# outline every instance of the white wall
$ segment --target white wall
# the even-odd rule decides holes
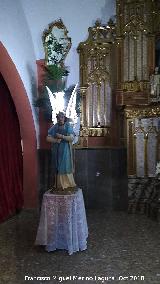
[[[115,0],[20,0],[23,6],[26,17],[29,25],[37,59],[41,59],[44,58],[44,51],[42,43],[42,35],[44,30],[48,28],[48,24],[61,17],[69,32],[68,36],[69,35],[72,40],[72,47],[66,59],[66,66],[69,66],[70,74],[67,81],[67,85],[74,84],[79,81],[79,70],[78,55],[76,49],[79,43],[87,39],[88,33],[88,27],[92,26],[98,18],[102,20],[103,23],[106,23],[110,17],[115,14]]]
[[[38,137],[38,125],[37,120],[32,103],[33,95],[36,91],[36,58],[29,28],[24,14],[23,9],[19,0],[0,0],[0,41],[2,42],[13,61],[19,73],[22,80],[28,96],[32,109],[33,117],[35,122],[35,126],[37,133]]]

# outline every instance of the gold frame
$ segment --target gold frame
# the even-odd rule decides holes
[[[62,62],[60,62],[63,66],[64,62],[64,61],[70,49],[72,44],[71,39],[72,38],[68,37],[68,31],[61,18],[57,20],[54,20],[56,21],[50,23],[49,25],[48,23],[48,29],[45,29],[42,36],[42,40],[45,52],[45,62],[47,65],[48,59],[48,53],[45,40],[47,36],[51,33],[52,33],[53,26],[54,27],[58,27],[56,28],[62,29],[64,30],[64,34],[68,40],[68,46],[65,52],[65,54],[63,58]]]

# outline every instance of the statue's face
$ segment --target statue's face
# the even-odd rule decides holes
[[[63,125],[65,120],[65,116],[63,115],[59,115],[57,121],[58,119],[58,124]]]

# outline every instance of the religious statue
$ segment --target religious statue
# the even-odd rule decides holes
[[[74,190],[76,186],[73,175],[73,170],[72,149],[72,142],[74,139],[74,132],[72,127],[68,121],[68,120],[63,112],[59,112],[57,115],[57,123],[51,127],[48,131],[47,141],[51,143],[52,143],[52,156],[53,170],[55,174],[55,187],[54,185],[55,190]]]
[[[155,73],[151,75],[150,79],[151,89],[151,99],[153,102],[157,102],[160,101],[160,74],[158,73],[159,69],[159,67],[156,67],[155,69]]]

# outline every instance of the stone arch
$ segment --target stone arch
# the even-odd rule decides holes
[[[18,72],[15,65],[3,44],[0,41],[0,71],[10,91],[13,101],[15,105],[19,121],[22,141],[23,141],[23,186],[24,204],[24,208],[33,208],[37,206],[38,196],[38,192],[37,188],[38,182],[38,175],[37,152],[37,148],[36,133],[30,104],[25,88]]]

